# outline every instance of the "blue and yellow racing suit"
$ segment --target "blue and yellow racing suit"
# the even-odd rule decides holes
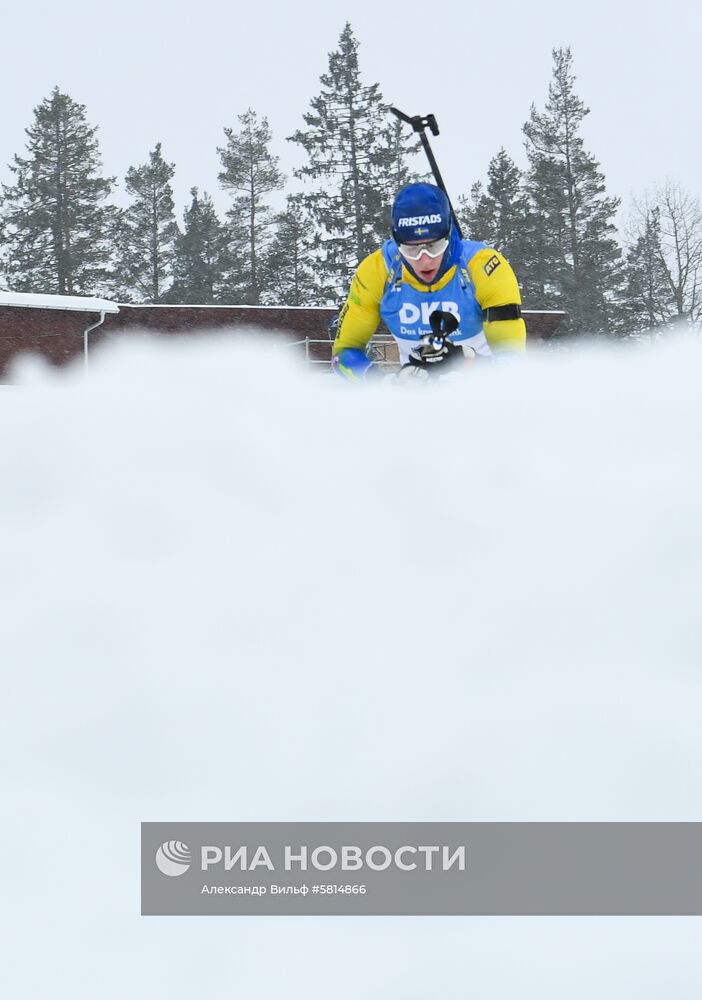
[[[521,300],[518,282],[510,264],[500,253],[483,243],[460,239],[453,234],[446,261],[432,285],[424,285],[405,264],[394,240],[389,240],[360,263],[353,278],[348,298],[340,314],[338,330],[332,352],[335,359],[345,350],[365,351],[382,318],[397,343],[402,364],[407,363],[421,337],[431,332],[429,315],[438,309],[454,313],[459,320],[459,328],[449,339],[454,343],[468,345],[479,354],[493,354],[498,357],[525,351],[526,329],[520,312]]]

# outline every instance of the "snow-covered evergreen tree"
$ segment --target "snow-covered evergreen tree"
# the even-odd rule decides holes
[[[626,257],[624,301],[627,318],[627,327],[632,332],[646,332],[661,328],[670,322],[675,316],[675,306],[662,244],[660,207],[646,207]]]
[[[468,196],[462,195],[458,198],[457,213],[464,237],[485,242],[492,245],[495,234],[495,207],[488,195],[485,186],[482,181],[477,181],[471,186]]]
[[[231,128],[225,128],[226,146],[218,149],[223,169],[218,176],[221,186],[234,194],[233,206],[227,213],[230,248],[230,263],[225,282],[227,300],[234,303],[257,304],[270,282],[268,263],[273,217],[273,210],[267,199],[271,193],[282,188],[285,178],[278,166],[279,159],[270,152],[271,132],[266,117],[259,118],[255,111],[248,109],[245,114],[237,117],[242,129],[237,133]]]
[[[15,290],[62,294],[96,294],[104,292],[111,252],[109,233],[115,210],[104,203],[114,184],[114,178],[103,177],[96,128],[87,124],[85,107],[57,88],[34,109],[34,123],[27,128],[27,156],[15,156],[10,168],[15,177],[15,184],[3,185],[0,219],[0,265],[11,288]]]
[[[169,301],[184,304],[211,304],[219,301],[222,289],[223,275],[227,265],[225,228],[218,217],[212,200],[206,192],[200,194],[196,186],[191,189],[191,201],[184,211],[182,229],[176,240],[173,274],[175,278],[167,296]]]
[[[377,84],[367,85],[362,82],[358,57],[358,42],[348,22],[339,39],[338,48],[330,53],[328,71],[320,77],[321,91],[311,102],[311,110],[303,116],[306,128],[296,131],[289,139],[301,146],[307,155],[307,163],[295,173],[307,182],[305,203],[314,221],[324,277],[317,294],[328,301],[336,302],[346,293],[351,275],[360,260],[389,236],[389,206],[398,188],[411,179],[407,167],[407,157],[416,149],[416,142],[390,116]]]
[[[487,194],[493,210],[494,224],[491,241],[509,260],[513,266],[520,282],[526,287],[528,283],[528,247],[531,234],[535,227],[535,219],[531,211],[529,201],[524,190],[524,179],[520,171],[505,149],[501,148],[489,164]]]
[[[133,199],[131,205],[121,213],[117,241],[117,273],[123,295],[131,300],[159,303],[170,288],[178,229],[175,217],[171,183],[176,167],[163,159],[161,142],[149,153],[149,162],[137,167],[130,167],[125,178],[125,189]]]
[[[271,304],[298,306],[324,304],[318,297],[317,292],[319,266],[316,253],[316,241],[313,223],[305,206],[304,197],[299,194],[288,196],[285,209],[276,216],[276,228],[269,259],[271,279],[266,301]]]
[[[619,330],[622,271],[622,253],[616,238],[614,219],[619,201],[606,195],[604,177],[596,160],[585,149],[580,127],[589,110],[576,94],[571,51],[567,48],[553,51],[553,75],[545,108],[540,114],[533,105],[530,118],[524,127],[529,165],[527,188],[538,222],[528,254],[529,281],[538,294],[532,306],[565,309],[569,315],[565,329],[575,333],[612,334]]]
[[[390,221],[389,208],[397,192],[405,185],[419,181],[435,182],[428,169],[420,172],[413,168],[412,160],[420,150],[420,141],[408,130],[408,126],[390,113],[384,128],[379,129],[379,147],[374,157],[374,170],[383,195],[381,204],[378,230],[380,238],[388,238]]]
[[[481,182],[474,184],[468,198],[461,198],[459,202],[459,212],[465,235],[470,238],[486,242],[504,254],[511,263],[523,288],[528,288],[528,250],[530,235],[535,223],[524,187],[524,177],[505,149],[501,148],[490,162],[488,169],[488,181],[486,189]]]

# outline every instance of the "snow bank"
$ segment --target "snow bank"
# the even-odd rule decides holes
[[[23,387],[2,396],[2,721],[3,995],[16,1000],[44,997],[96,1000],[262,997],[313,1000],[464,998],[691,998],[699,994],[698,920],[622,919],[140,918],[139,911],[139,822],[148,820],[699,820],[701,788],[699,574],[702,546],[700,441],[702,344],[691,339],[624,351],[590,347],[564,357],[537,356],[521,368],[483,372],[461,387],[439,391],[357,390],[306,375],[285,355],[215,337],[208,342],[126,343],[97,355],[87,382],[79,369],[59,375],[27,360],[17,374]]]

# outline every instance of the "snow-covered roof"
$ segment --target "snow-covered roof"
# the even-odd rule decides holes
[[[119,313],[119,305],[109,300],[90,297],[11,292],[0,290],[0,307],[14,307],[98,313],[102,312],[114,314]]]
[[[89,297],[27,293],[17,293],[0,290],[0,307],[4,306],[71,311],[116,313],[120,312],[120,305],[109,300]],[[234,308],[241,310],[312,310],[327,311],[334,306],[263,306],[235,305],[141,304],[141,308],[156,309],[169,309],[228,310]],[[538,310],[522,309],[524,315],[567,315],[563,310]],[[139,304],[124,304],[121,308],[140,308]]]
[[[290,306],[281,304],[275,305],[254,305],[230,303],[226,304],[214,304],[208,303],[204,304],[190,303],[120,303],[120,308],[129,309],[146,308],[156,310],[196,309],[201,310],[228,310],[277,311],[320,311],[339,310],[339,305],[320,306],[316,305],[304,306]]]

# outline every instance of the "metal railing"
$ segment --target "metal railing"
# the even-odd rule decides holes
[[[289,342],[288,346],[293,347],[304,348],[304,363],[311,370],[315,370],[315,366],[326,371],[331,371],[331,354],[333,343],[327,339],[307,337],[299,341]],[[366,352],[373,364],[391,370],[399,368],[396,343],[389,337],[382,335],[373,339],[369,345]],[[329,357],[320,357],[314,355],[318,353],[311,345],[324,345],[328,350]]]

